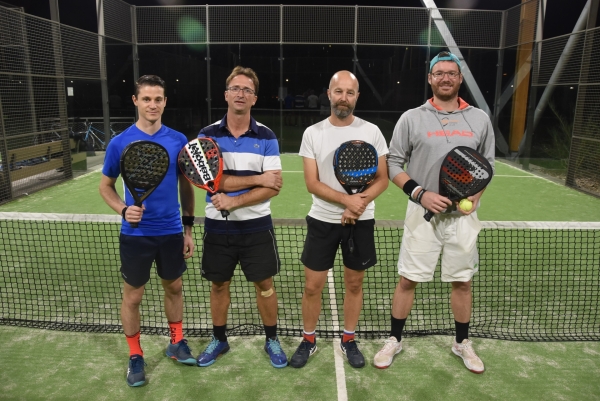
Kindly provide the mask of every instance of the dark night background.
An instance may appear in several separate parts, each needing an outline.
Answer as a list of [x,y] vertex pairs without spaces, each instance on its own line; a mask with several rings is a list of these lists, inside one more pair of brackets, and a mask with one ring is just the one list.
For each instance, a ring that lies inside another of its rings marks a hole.
[[[205,46],[170,45],[139,45],[140,74],[158,74],[167,82],[168,103],[163,120],[168,125],[192,137],[202,128],[223,116],[226,105],[222,97],[225,79],[233,67],[239,64],[256,69],[261,83],[259,97],[253,114],[280,135],[290,135],[292,127],[284,127],[278,132],[281,123],[279,118],[280,48],[279,44],[210,44],[210,75],[211,89],[208,95],[206,55]],[[364,75],[358,74],[361,94],[357,108],[357,115],[378,124],[388,139],[395,123],[403,111],[418,106],[431,93],[425,82],[426,72],[427,50],[425,46],[378,46],[358,45],[357,56]],[[312,89],[317,96],[328,83],[330,77],[336,70],[353,68],[354,51],[351,45],[297,45],[285,44],[283,48],[283,85],[290,94],[305,93]],[[131,101],[133,74],[131,45],[107,38],[107,67],[111,117],[130,117],[135,114]],[[460,48],[488,104],[493,106],[495,89],[497,49]],[[571,33],[586,0],[557,1],[550,0],[547,5],[543,34],[545,39]],[[69,100],[69,117],[102,116],[100,82],[96,80],[68,80],[66,85],[74,87],[75,97]],[[97,33],[95,0],[59,0],[60,23]],[[440,8],[495,10],[505,10],[521,4],[521,0],[437,0],[436,5]],[[22,7],[26,13],[47,19],[51,18],[48,0],[2,0],[2,2]],[[184,0],[130,0],[126,3],[139,6],[184,5],[205,5],[207,2]],[[303,1],[301,5],[390,6],[391,2],[372,0],[349,4],[336,1]],[[503,86],[507,85],[515,70],[516,48],[505,50]],[[576,91],[565,87],[556,87],[555,96],[566,109],[575,103]],[[501,130],[507,132],[510,119],[510,106],[502,111]],[[397,7],[423,7],[419,0],[405,0],[392,3]],[[287,140],[282,151],[297,151],[297,140]],[[321,117],[313,116],[297,125],[307,125]],[[471,103],[468,93],[462,87],[461,96]],[[278,2],[259,1],[254,4],[282,4]],[[208,111],[207,97],[212,98],[212,110]],[[435,54],[443,49],[431,47],[431,53]],[[212,2],[210,6],[236,3]],[[373,86],[365,84],[365,75]]]

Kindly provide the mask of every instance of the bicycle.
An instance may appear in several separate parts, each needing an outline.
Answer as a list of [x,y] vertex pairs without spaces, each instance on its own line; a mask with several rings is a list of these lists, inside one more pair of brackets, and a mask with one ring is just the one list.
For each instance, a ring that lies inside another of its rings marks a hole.
[[[106,142],[106,137],[105,133],[101,130],[93,126],[93,123],[86,120],[84,124],[86,130],[75,133],[74,132],[74,136],[81,138],[81,142],[86,143],[86,150],[90,151],[97,150],[106,150],[107,143]],[[109,127],[112,139],[121,133],[123,131],[115,131],[112,126],[112,122]]]

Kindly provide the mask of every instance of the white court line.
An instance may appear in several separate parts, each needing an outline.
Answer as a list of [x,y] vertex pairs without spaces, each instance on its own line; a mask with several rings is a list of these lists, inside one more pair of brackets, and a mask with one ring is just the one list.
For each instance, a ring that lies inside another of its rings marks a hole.
[[88,169],[87,172],[74,178],[73,179],[73,180],[77,180],[81,178],[85,177],[96,172],[103,169],[103,165],[97,165],[92,168]]
[[[496,163],[499,163],[518,171],[528,174],[533,178],[538,178],[547,182],[552,183],[558,186],[565,187],[566,189],[566,186],[564,185],[551,180],[544,177],[539,176],[520,169],[516,167],[506,163],[504,163],[496,159]],[[501,177],[500,175],[497,177]]]
[[[335,339],[332,342],[334,356],[337,388],[338,398],[337,396],[338,401],[347,401],[348,399],[345,376],[344,363],[341,350]],[[335,332],[339,332],[340,328],[339,323],[338,311],[333,273],[333,269],[329,269],[327,276],[330,308],[332,317],[333,328]]]

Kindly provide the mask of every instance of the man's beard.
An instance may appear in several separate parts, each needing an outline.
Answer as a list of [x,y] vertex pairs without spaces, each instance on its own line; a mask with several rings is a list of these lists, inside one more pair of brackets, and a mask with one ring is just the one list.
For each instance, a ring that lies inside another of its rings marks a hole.
[[448,93],[449,92],[446,92],[442,93],[439,89],[439,85],[438,88],[434,90],[434,95],[435,93],[436,97],[443,101],[449,101],[457,97],[459,90],[460,86],[453,86],[452,91]]
[[351,104],[347,103],[342,104],[347,108],[345,109],[340,109],[338,106],[343,103],[335,103],[337,104],[331,106],[334,114],[340,119],[344,119],[353,113],[354,108],[349,105]]

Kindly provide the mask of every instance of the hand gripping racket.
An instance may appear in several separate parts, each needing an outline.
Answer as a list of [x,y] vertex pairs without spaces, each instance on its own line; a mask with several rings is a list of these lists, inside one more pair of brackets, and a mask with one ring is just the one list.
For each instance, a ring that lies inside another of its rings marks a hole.
[[[223,172],[223,161],[221,152],[219,146],[212,138],[204,137],[194,139],[184,146],[179,153],[178,160],[179,167],[184,175],[194,186],[208,191],[213,194],[218,191]],[[230,213],[226,210],[221,210],[222,217],[226,218]]]
[[[358,140],[343,142],[334,154],[333,163],[334,173],[339,182],[349,195],[363,192],[372,181],[374,180],[378,165],[378,155],[376,150],[371,144]],[[350,252],[353,253],[354,249],[354,241],[353,237],[354,231],[354,225],[351,225],[351,231],[348,243]]]
[[[166,149],[160,144],[150,141],[141,140],[130,143],[123,151],[121,155],[120,164],[121,173],[124,183],[134,199],[134,205],[140,207],[145,199],[157,188],[164,178],[168,170],[170,161],[169,155]],[[136,228],[139,223],[130,223],[131,227]]]
[[[475,150],[471,148],[463,146],[458,146],[451,150],[444,159],[440,170],[439,181],[439,191],[440,195],[446,196],[453,202],[475,195],[485,188],[491,180],[493,175],[493,170],[488,160]],[[426,221],[430,221],[434,213],[428,210],[424,217]]]

